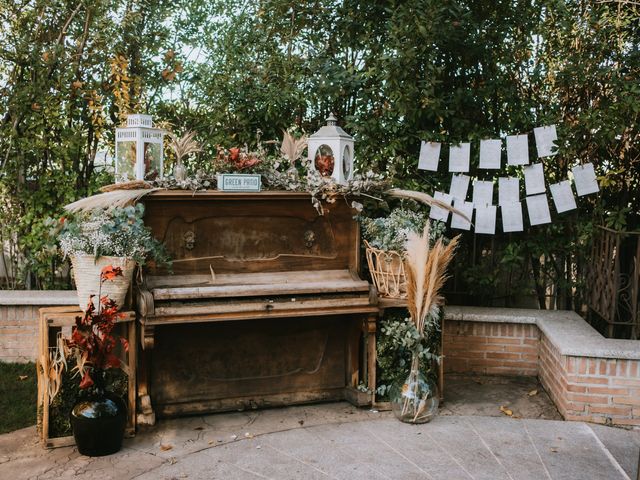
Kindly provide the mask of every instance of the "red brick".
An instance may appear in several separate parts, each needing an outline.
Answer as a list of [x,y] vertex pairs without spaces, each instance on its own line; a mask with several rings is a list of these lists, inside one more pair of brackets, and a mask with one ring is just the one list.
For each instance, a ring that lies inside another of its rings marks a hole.
[[566,398],[571,401],[577,402],[581,402],[589,404],[602,404],[606,405],[609,404],[609,398],[605,396],[589,395],[573,393],[566,393]]
[[[567,386],[567,390],[571,392],[582,393],[586,393],[587,389],[587,387],[576,385],[570,384]],[[589,387],[589,388],[593,388],[591,387]]]
[[612,406],[608,406],[590,405],[589,410],[590,413],[597,413],[614,415],[629,416],[631,415],[631,407]]
[[487,352],[486,355],[487,358],[503,359],[510,360],[520,360],[520,355],[516,353],[494,352]]
[[628,395],[629,390],[624,388],[604,387],[599,387],[589,386],[588,389],[588,393],[593,394],[616,395]]
[[606,377],[599,377],[577,376],[568,376],[568,380],[572,382],[579,383],[590,384],[605,385],[609,384],[609,379]]
[[617,397],[617,396],[612,399],[614,404],[632,405],[636,406],[640,406],[640,397],[636,396],[629,396]]
[[640,387],[640,379],[627,379],[613,378],[612,380],[612,384],[614,385],[629,386],[636,387]]

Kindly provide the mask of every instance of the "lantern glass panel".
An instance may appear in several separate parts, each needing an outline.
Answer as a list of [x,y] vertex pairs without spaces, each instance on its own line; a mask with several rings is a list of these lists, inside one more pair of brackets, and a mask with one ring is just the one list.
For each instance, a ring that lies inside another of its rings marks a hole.
[[162,154],[161,149],[162,144],[145,142],[144,145],[144,180],[153,180],[160,176],[161,166],[161,158]]
[[314,163],[316,169],[324,176],[331,176],[333,172],[335,162],[333,150],[328,145],[324,144],[320,145],[316,151]]
[[125,181],[136,179],[136,141],[118,141],[117,158],[116,160],[117,164],[118,180]]
[[343,150],[342,163],[343,174],[345,179],[349,180],[351,172],[351,161],[352,157],[351,155],[351,151],[348,145],[346,145]]

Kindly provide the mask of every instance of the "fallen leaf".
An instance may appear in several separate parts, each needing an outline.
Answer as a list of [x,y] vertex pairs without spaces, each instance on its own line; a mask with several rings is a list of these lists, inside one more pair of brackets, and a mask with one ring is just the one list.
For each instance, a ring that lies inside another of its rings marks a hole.
[[21,375],[17,378],[21,381],[23,381],[27,379],[28,377],[28,375]]
[[245,438],[253,438],[253,434],[252,436],[249,432],[247,432],[244,434]]
[[172,449],[173,447],[172,445],[164,444],[160,444],[160,450],[163,451],[167,451]]
[[298,422],[301,426],[304,425],[304,420],[299,420]]
[[215,442],[212,440],[211,440],[207,443],[210,445],[211,445]]
[[551,447],[550,450],[552,452],[557,453],[558,451],[559,450],[555,447]]
[[204,430],[204,427],[200,426],[199,427],[195,427],[194,430]]
[[513,416],[513,411],[508,408],[504,406],[500,406],[500,411],[506,415],[509,416]]
[[537,389],[533,389],[535,390],[532,390],[528,392],[528,396],[534,396],[538,394],[538,390]]

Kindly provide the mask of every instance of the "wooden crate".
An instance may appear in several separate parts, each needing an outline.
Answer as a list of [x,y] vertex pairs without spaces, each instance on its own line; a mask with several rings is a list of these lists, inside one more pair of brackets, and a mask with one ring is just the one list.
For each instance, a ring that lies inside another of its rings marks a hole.
[[[49,405],[50,399],[46,388],[44,375],[49,371],[49,350],[55,346],[57,333],[66,329],[70,330],[75,323],[75,318],[83,314],[77,306],[40,307],[38,352],[37,363],[38,385],[38,430],[44,446],[50,448],[74,445],[73,436],[49,438]],[[125,432],[125,436],[133,436],[135,432],[135,425],[136,411],[135,407],[136,389],[136,341],[135,312],[124,312],[126,316],[117,322],[122,324],[123,334],[128,340],[130,348],[123,361],[122,369],[128,376],[128,397],[127,401],[128,413],[127,425]]]

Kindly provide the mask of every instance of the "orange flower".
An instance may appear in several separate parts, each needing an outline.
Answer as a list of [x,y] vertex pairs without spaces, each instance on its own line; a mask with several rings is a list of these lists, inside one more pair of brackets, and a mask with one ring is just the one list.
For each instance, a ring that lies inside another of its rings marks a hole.
[[234,162],[238,159],[240,151],[240,149],[236,147],[229,149],[230,155],[230,160]]
[[121,267],[116,267],[110,265],[104,266],[101,271],[101,279],[106,281],[107,280],[111,280],[117,277],[118,276],[122,276],[122,271]]

